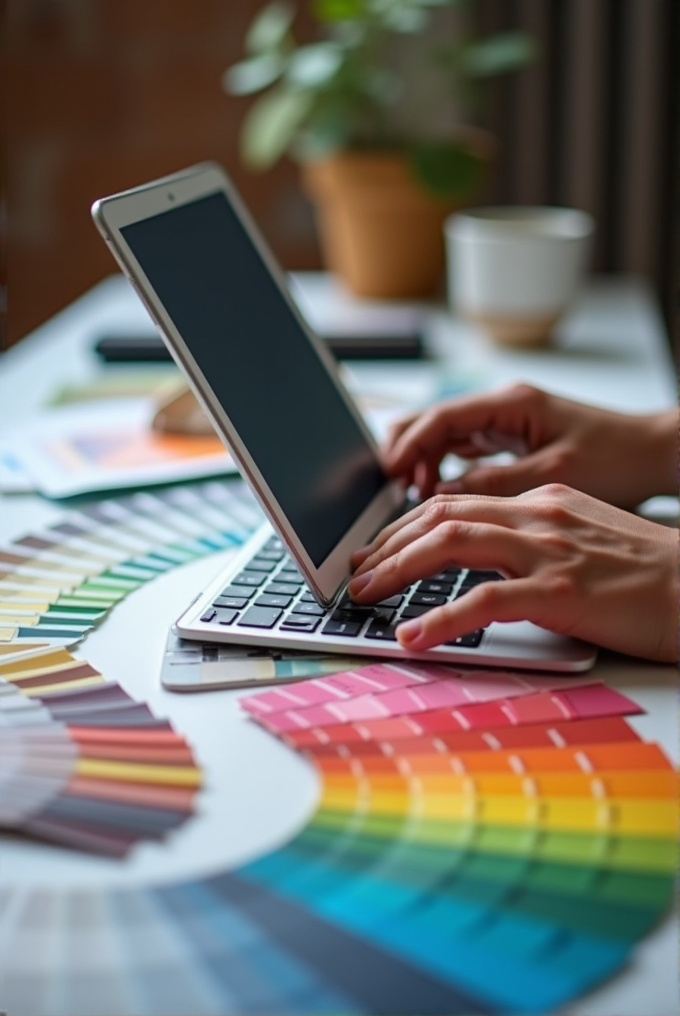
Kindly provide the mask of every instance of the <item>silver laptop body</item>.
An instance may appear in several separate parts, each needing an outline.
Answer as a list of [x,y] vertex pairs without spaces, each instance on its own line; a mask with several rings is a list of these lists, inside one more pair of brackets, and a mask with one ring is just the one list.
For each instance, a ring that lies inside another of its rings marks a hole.
[[454,564],[362,614],[346,597],[350,557],[405,507],[404,491],[384,474],[375,442],[338,376],[332,356],[306,324],[289,295],[283,275],[222,168],[208,163],[96,202],[92,210],[95,223],[148,310],[269,520],[207,589],[195,597],[176,623],[177,634],[189,639],[368,656],[427,659],[453,663],[581,672],[594,664],[595,648],[526,623],[496,624],[424,653],[406,653],[393,634],[397,621],[464,594],[477,581],[503,580],[493,573],[472,573]]

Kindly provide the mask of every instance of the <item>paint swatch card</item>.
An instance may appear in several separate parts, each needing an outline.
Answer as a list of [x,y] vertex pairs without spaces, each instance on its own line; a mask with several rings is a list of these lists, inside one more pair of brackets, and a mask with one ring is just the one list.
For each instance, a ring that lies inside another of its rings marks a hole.
[[600,684],[590,684],[575,692],[541,692],[510,699],[502,698],[477,704],[463,704],[453,708],[441,708],[459,699],[460,691],[447,680],[415,687],[409,686],[372,695],[361,696],[268,713],[251,705],[250,709],[264,727],[276,733],[286,733],[298,729],[333,727],[345,723],[368,723],[379,719],[417,716],[421,729],[432,734],[459,730],[482,729],[599,716],[632,714],[641,711],[637,705],[621,694]]
[[172,691],[191,691],[251,687],[260,683],[277,683],[296,682],[303,676],[332,674],[362,662],[359,658],[345,657],[335,654],[322,654],[286,651],[246,646],[233,646],[212,642],[205,643],[182,639],[170,630],[162,662],[160,678],[163,686]]
[[90,492],[192,479],[228,472],[237,472],[233,462],[217,436],[193,436],[159,433],[150,428],[155,409],[154,399],[146,398],[122,398],[95,401],[48,410],[5,442],[21,472],[28,475],[39,491],[50,497],[65,497]]

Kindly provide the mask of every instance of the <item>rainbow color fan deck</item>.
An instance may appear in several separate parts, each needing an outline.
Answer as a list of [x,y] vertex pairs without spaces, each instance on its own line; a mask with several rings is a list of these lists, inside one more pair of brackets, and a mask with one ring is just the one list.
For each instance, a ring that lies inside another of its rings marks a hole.
[[549,679],[540,692],[524,677],[473,672],[445,675],[442,668],[378,666],[265,692],[244,701],[244,707],[263,724],[307,756],[317,769],[322,789],[318,808],[306,830],[281,850],[242,869],[240,875],[397,957],[459,993],[461,1012],[541,1013],[553,1011],[622,968],[638,940],[652,929],[670,903],[676,859],[676,774],[658,745],[644,743],[623,717],[641,711],[631,700],[606,686]]

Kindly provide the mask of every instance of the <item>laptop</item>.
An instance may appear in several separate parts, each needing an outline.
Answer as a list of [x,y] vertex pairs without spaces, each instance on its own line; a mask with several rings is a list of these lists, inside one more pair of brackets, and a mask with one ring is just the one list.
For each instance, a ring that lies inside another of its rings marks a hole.
[[347,597],[351,555],[409,507],[402,487],[384,473],[375,441],[339,377],[331,354],[305,322],[288,292],[284,276],[222,167],[208,162],[94,203],[93,219],[126,276],[136,290],[262,508],[268,520],[206,590],[193,592],[186,609],[175,624],[181,638],[281,649],[437,661],[444,663],[582,672],[594,664],[594,647],[525,622],[494,624],[422,653],[406,652],[395,639],[398,622],[458,597],[482,581],[504,581],[496,572],[476,572],[453,565],[372,607],[357,607]]

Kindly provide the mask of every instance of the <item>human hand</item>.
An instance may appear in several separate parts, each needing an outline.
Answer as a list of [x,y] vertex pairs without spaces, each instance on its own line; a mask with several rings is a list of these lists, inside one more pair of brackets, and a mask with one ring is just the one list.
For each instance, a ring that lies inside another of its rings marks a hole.
[[677,633],[678,609],[677,534],[671,529],[640,518],[570,488],[555,484],[544,486],[512,498],[471,495],[437,495],[383,530],[369,546],[353,555],[354,574],[348,593],[359,603],[377,602],[451,565],[500,570],[507,580],[481,584],[454,601],[397,626],[397,638],[404,648],[422,651],[492,623],[528,620],[546,629],[577,637],[624,653],[669,663],[678,659]]
[[[652,495],[677,493],[677,412],[642,416],[628,416],[569,401],[525,385],[516,385],[493,392],[451,400],[395,423],[382,450],[387,473],[419,488],[421,499],[436,493],[463,493],[511,496],[547,483],[563,483],[621,507],[632,508]],[[454,482],[439,483],[439,465],[444,456],[451,452],[465,459],[473,459],[505,449],[520,455],[512,464],[475,466]]]

